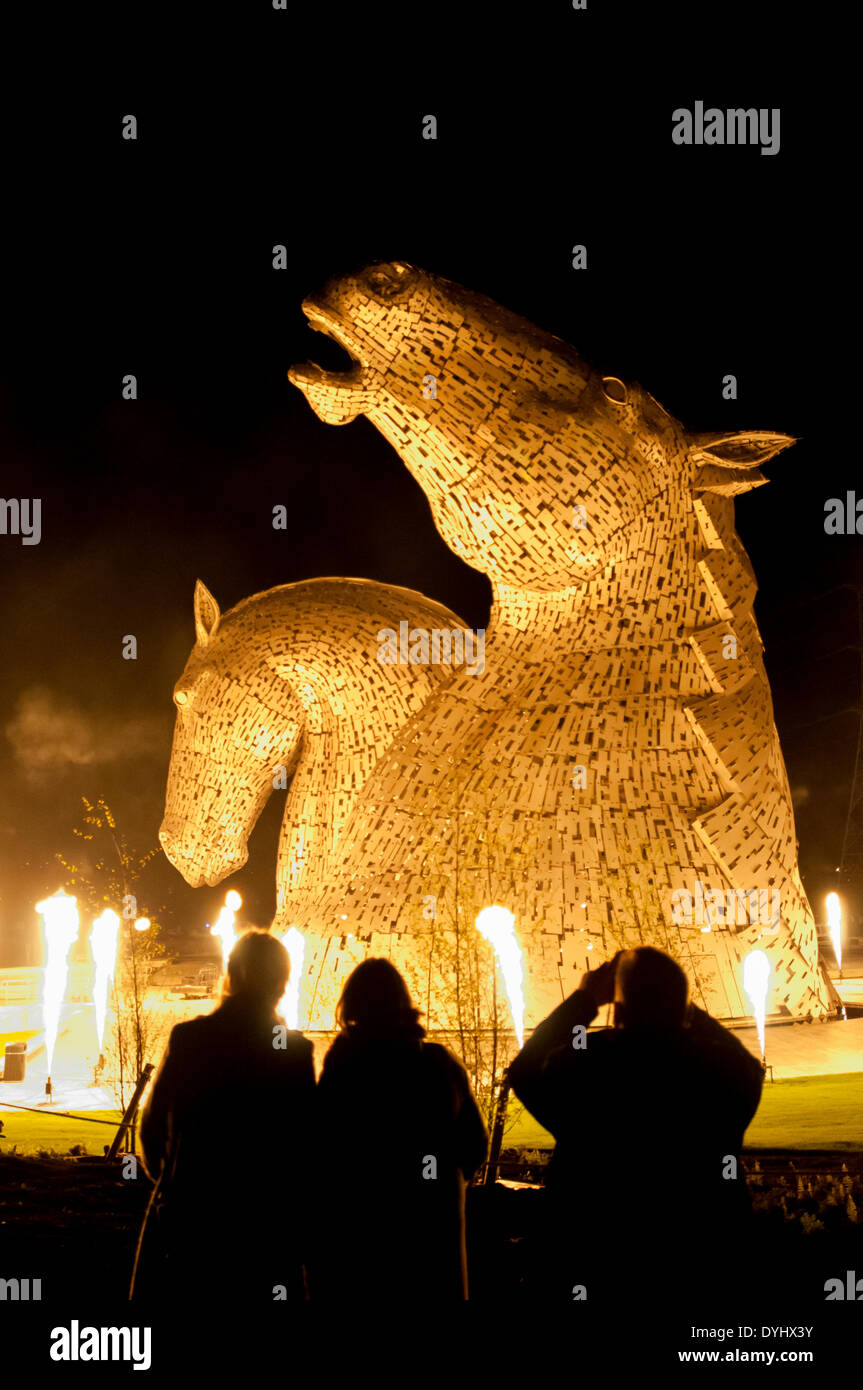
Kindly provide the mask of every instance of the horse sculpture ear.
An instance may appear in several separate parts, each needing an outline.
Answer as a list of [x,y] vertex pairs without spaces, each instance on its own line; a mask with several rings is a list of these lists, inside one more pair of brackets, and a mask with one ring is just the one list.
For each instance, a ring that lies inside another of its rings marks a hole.
[[220,610],[217,602],[201,580],[197,580],[194,595],[194,613],[197,642],[203,647],[207,646],[218,630],[221,616]]

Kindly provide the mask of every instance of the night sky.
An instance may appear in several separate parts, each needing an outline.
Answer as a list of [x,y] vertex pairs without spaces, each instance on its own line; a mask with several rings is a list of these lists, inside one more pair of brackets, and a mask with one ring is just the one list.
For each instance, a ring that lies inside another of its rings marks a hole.
[[[570,342],[604,372],[639,382],[693,430],[778,429],[802,441],[766,466],[771,483],[737,502],[737,525],[760,582],[756,608],[794,800],[804,880],[820,920],[841,850],[857,734],[859,672],[854,591],[816,597],[861,578],[861,538],[824,535],[825,500],[855,488],[856,446],[848,426],[854,399],[825,324],[844,299],[845,221],[822,120],[770,27],[782,10],[761,6],[764,33],[752,29],[752,7],[723,6],[710,37],[693,35],[688,10],[600,6],[579,14],[563,3],[512,19],[491,6],[474,32],[456,10],[406,8],[398,24],[252,6],[227,20],[200,10],[203,42],[175,32],[155,9],[135,45],[119,36],[113,63],[80,56],[50,100],[37,63],[19,75],[5,184],[7,206],[0,496],[42,498],[42,543],[0,534],[2,617],[0,691],[0,964],[37,963],[36,901],[62,881],[54,853],[71,849],[82,797],[107,797],[128,840],[142,852],[156,845],[173,728],[172,688],[193,644],[192,588],[201,577],[225,610],[252,592],[319,575],[363,576],[420,590],[481,628],[489,615],[490,585],[444,547],[419,486],[366,419],[338,429],[321,423],[285,376],[291,362],[342,363],[307,326],[299,304],[331,275],[377,260],[404,259],[482,292]],[[708,105],[781,107],[781,151],[672,145],[671,111],[701,99]],[[190,890],[160,855],[147,882],[147,905],[168,927],[201,930],[226,888]],[[236,878],[251,921],[267,922],[274,908],[274,851],[284,793],[275,793],[251,841],[250,861]],[[138,401],[120,399],[124,374],[137,375]],[[588,270],[571,269],[573,244],[587,245]],[[724,374],[737,375],[739,400],[722,400]],[[120,138],[125,114],[137,115],[138,141]],[[288,246],[289,269],[272,269],[274,244]],[[274,505],[288,507],[288,531],[272,530]],[[421,138],[426,113],[438,116],[438,140]],[[138,638],[137,661],[121,658],[126,633]]]

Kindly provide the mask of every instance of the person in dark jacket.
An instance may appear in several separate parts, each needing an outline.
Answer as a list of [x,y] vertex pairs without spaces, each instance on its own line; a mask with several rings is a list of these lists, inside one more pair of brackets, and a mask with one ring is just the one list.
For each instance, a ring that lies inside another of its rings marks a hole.
[[281,943],[265,931],[253,930],[242,936],[230,954],[222,1002],[212,1014],[174,1026],[141,1121],[141,1142],[146,1173],[157,1184],[142,1234],[130,1297],[171,1298],[214,1300],[304,1298],[304,1235],[297,1214],[303,1211],[302,1186],[309,1181],[299,1166],[304,1147],[311,1148],[315,1081],[312,1044],[299,1033],[288,1031],[275,1011],[289,977],[290,959]]
[[317,1103],[321,1152],[314,1252],[310,1270],[310,1295],[342,1302],[366,1301],[383,1307],[395,1301],[416,1303],[467,1298],[464,1215],[465,1185],[487,1157],[487,1133],[462,1064],[444,1047],[427,1041],[403,978],[388,960],[370,959],[357,966],[345,984],[336,1013],[340,1032],[326,1056],[318,1085]]
[[[759,1106],[763,1067],[733,1034],[688,1001],[687,976],[669,956],[648,946],[625,952],[581,978],[579,987],[536,1028],[508,1070],[515,1095],[557,1141],[547,1177],[546,1239],[541,1245],[539,1290],[546,1295],[615,1301],[622,1287],[639,1290],[640,1299],[679,1297],[700,1273],[721,1283],[729,1266],[745,1264],[750,1203],[740,1162],[743,1134]],[[613,1001],[614,1027],[587,1033],[600,1007]]]

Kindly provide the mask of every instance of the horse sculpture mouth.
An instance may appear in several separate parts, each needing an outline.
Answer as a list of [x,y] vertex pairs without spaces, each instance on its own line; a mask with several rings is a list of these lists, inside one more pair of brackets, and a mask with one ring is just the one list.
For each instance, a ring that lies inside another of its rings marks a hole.
[[353,341],[349,327],[341,320],[312,301],[308,300],[302,304],[311,330],[323,335],[339,348],[349,361],[349,365],[339,369],[325,368],[312,361],[292,366],[288,373],[289,381],[298,386],[326,386],[337,390],[341,388],[354,389],[363,385],[366,369],[366,365]]
[[244,866],[248,858],[248,848],[245,842],[234,840],[223,842],[219,839],[209,848],[202,850],[197,846],[190,846],[179,834],[175,834],[163,824],[159,831],[159,837],[164,854],[191,887],[215,886]]

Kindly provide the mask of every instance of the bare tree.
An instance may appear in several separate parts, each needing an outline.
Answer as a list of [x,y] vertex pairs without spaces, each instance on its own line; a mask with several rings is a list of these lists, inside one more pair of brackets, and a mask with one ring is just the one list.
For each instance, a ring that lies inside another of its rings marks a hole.
[[479,795],[461,791],[450,819],[451,830],[444,851],[428,855],[424,871],[435,913],[417,934],[427,937],[424,989],[428,1022],[443,1032],[463,1061],[479,1105],[491,1127],[499,1085],[506,1067],[517,1047],[509,1003],[500,981],[495,952],[475,928],[475,920],[482,908],[497,904],[508,907],[516,916],[516,933],[527,919],[528,882],[535,852],[535,837],[524,838],[517,849],[500,827],[500,813]]
[[157,1061],[173,1021],[151,1006],[147,1000],[152,974],[165,963],[164,949],[156,938],[151,936],[152,927],[145,933],[136,932],[133,923],[124,923],[121,928],[112,996],[112,1012],[106,1029],[105,1050],[105,1078],[121,1109],[125,1108],[145,1063]]

